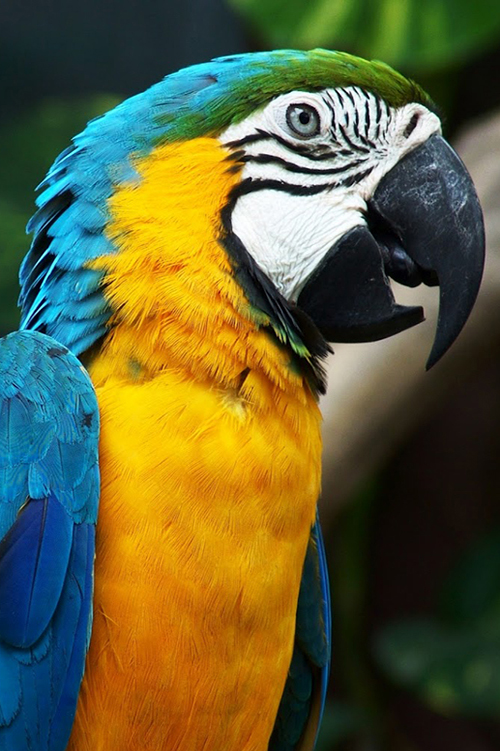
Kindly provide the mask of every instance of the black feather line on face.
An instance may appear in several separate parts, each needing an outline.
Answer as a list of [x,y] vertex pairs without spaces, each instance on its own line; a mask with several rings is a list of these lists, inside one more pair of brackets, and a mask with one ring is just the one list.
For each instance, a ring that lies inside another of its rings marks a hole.
[[262,190],[273,190],[299,196],[309,196],[330,190],[336,185],[328,183],[317,185],[298,185],[279,180],[269,179],[263,179],[247,177],[233,190],[235,199],[233,205],[238,197],[254,192]]
[[[255,132],[236,140],[225,143],[226,147],[233,149],[237,153],[247,145],[261,142],[274,141],[280,144],[290,151],[311,160],[316,161],[330,160],[342,151],[333,153],[331,147],[325,144],[297,144],[280,136],[279,134],[266,131],[258,127]],[[351,152],[347,150],[346,154],[349,155]]]
[[[302,374],[315,394],[324,394],[326,390],[326,374],[321,361],[333,351],[311,319],[297,307],[291,304],[283,297],[270,279],[260,268],[244,246],[241,240],[232,230],[232,213],[239,194],[237,187],[221,212],[221,218],[224,231],[220,241],[226,251],[233,266],[236,278],[244,292],[251,306],[265,314],[271,320],[271,326],[265,326],[266,330],[278,346],[285,347],[289,353],[291,366]],[[291,341],[299,342],[308,353],[307,357],[301,357],[292,346]]]
[[316,175],[339,175],[355,168],[362,164],[365,158],[361,158],[355,161],[347,163],[339,167],[327,168],[323,169],[319,168],[312,168],[299,165],[282,157],[270,154],[261,153],[255,155],[238,152],[239,156],[234,156],[240,163],[269,164],[276,164],[283,167],[286,171],[297,174]]

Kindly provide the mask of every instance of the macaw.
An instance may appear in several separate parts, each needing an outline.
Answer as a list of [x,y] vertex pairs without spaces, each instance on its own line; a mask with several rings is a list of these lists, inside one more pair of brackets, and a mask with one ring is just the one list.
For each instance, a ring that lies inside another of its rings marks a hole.
[[309,751],[314,748],[325,697],[330,651],[330,615],[326,564],[317,513],[321,452],[319,396],[326,389],[322,361],[333,341],[375,341],[421,322],[423,309],[396,304],[389,282],[440,284],[440,313],[429,365],[439,360],[461,330],[475,301],[483,268],[484,240],[481,210],[468,171],[442,136],[436,109],[422,89],[381,62],[369,62],[341,52],[288,50],[229,56],[179,71],[92,122],[56,160],[43,183],[29,227],[33,241],[20,270],[21,329],[0,340],[0,751],[145,751]]

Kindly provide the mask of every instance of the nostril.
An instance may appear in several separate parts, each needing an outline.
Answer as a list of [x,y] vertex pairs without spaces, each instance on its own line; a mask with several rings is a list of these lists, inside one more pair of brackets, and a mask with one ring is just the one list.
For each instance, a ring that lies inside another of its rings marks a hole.
[[415,113],[410,120],[407,125],[405,129],[403,134],[405,138],[408,138],[414,130],[418,123],[419,119],[419,114]]

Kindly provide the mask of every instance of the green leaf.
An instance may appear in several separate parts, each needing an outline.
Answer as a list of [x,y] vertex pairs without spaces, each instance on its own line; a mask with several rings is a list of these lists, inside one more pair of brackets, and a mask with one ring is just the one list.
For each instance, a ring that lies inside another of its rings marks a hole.
[[448,716],[459,714],[469,716],[498,719],[500,715],[500,620],[496,618],[468,628],[457,628],[446,626],[434,620],[415,619],[397,622],[386,627],[378,634],[375,644],[375,658],[385,674],[397,684],[412,691],[426,704],[434,710]]
[[395,622],[387,626],[378,634],[375,644],[375,656],[382,669],[395,683],[412,691],[425,703],[435,710],[444,714],[459,714],[498,719],[500,715],[500,530],[492,530],[472,545],[462,556],[451,572],[442,589],[438,617],[426,619],[410,619]]
[[274,47],[286,47],[308,49],[316,46],[346,50],[370,59],[381,59],[397,68],[411,72],[449,67],[476,53],[482,52],[485,46],[493,43],[500,33],[500,3],[496,0],[383,0],[375,3],[369,0],[248,0],[230,0],[231,4],[247,19],[265,44]]
[[451,623],[462,624],[476,621],[479,619],[495,617],[496,612],[500,612],[500,530],[494,530],[483,537],[468,549],[453,569],[443,587],[440,600],[440,616]]
[[350,738],[366,731],[369,727],[369,722],[367,718],[360,708],[338,701],[328,701],[326,706],[316,748],[316,751],[332,751]]

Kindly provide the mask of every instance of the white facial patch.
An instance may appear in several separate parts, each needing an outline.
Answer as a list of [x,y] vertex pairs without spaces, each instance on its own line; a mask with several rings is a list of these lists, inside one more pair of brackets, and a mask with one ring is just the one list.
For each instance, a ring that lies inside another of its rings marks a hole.
[[294,91],[278,97],[240,123],[229,127],[220,135],[220,142],[238,153],[243,162],[241,192],[232,211],[232,229],[259,266],[288,300],[295,301],[308,278],[332,246],[352,228],[366,223],[367,204],[383,176],[407,153],[441,130],[439,118],[422,105],[414,103],[395,110],[374,94],[355,87],[343,89],[328,89],[317,93]]
[[270,190],[261,190],[239,197],[232,214],[232,228],[261,269],[268,275],[280,292],[289,300],[296,300],[306,280],[338,238],[357,225],[364,223],[363,215],[364,201],[355,193],[301,196]]

